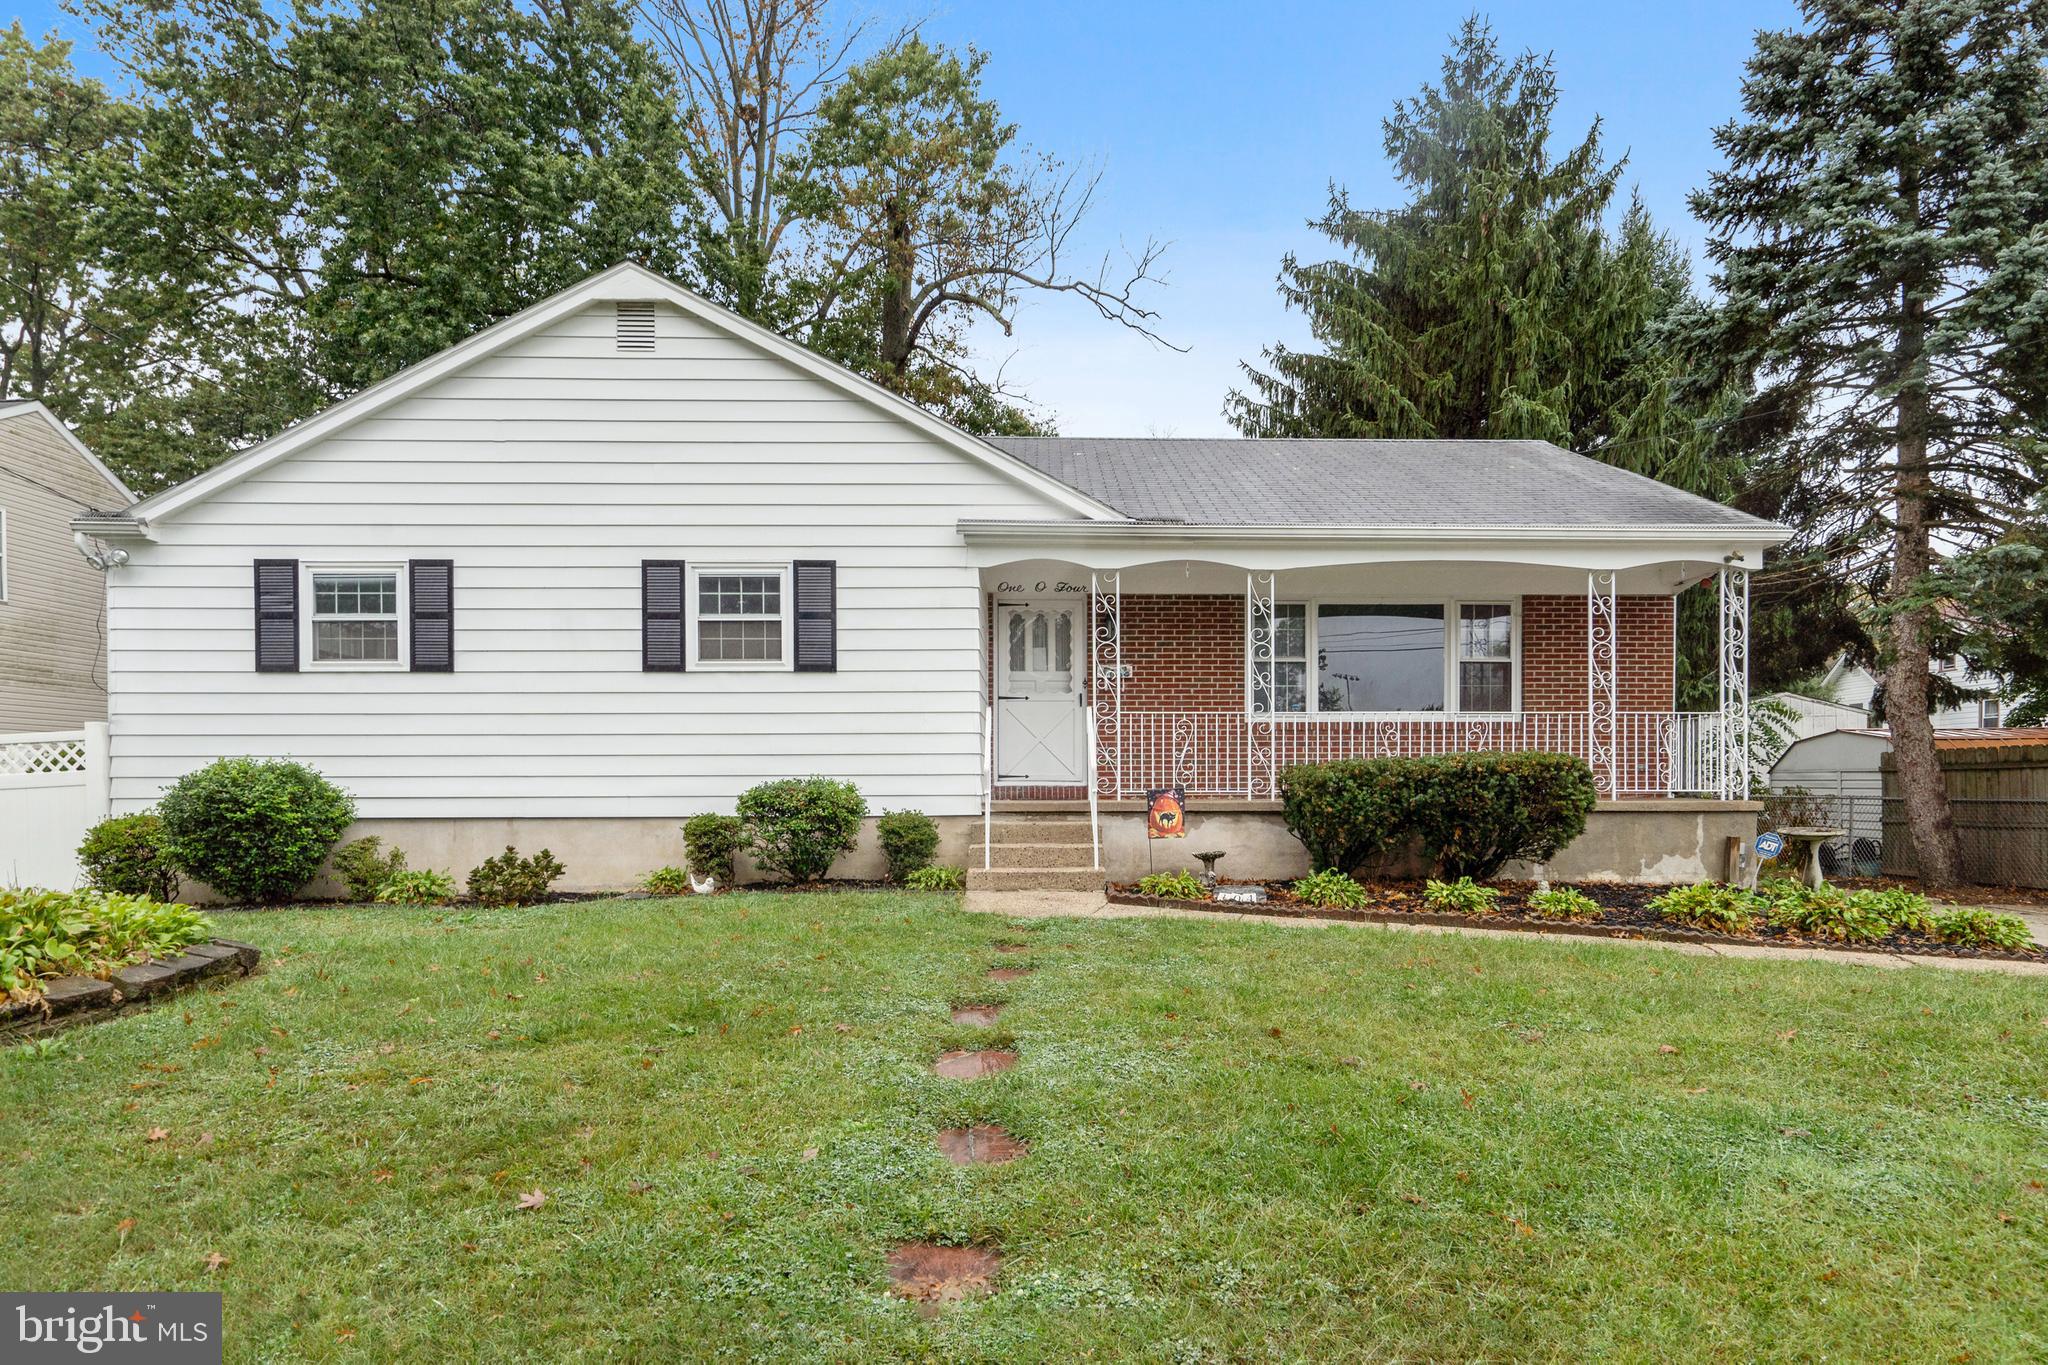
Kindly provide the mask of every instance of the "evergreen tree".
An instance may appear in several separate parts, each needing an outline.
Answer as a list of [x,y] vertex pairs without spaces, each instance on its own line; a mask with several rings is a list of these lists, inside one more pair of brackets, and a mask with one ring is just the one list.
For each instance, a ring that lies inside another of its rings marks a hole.
[[2036,0],[1909,0],[1881,6],[1854,0],[1803,0],[1801,29],[1760,34],[1743,86],[1744,113],[1715,135],[1729,165],[1693,198],[1694,212],[1714,230],[1709,251],[1725,301],[1701,336],[1733,377],[1756,385],[1734,422],[1814,560],[1867,596],[1885,685],[1885,710],[1920,873],[1931,886],[1953,885],[1961,875],[1959,845],[1934,750],[1929,707],[1929,655],[1945,625],[1924,591],[1939,546],[1964,550],[2022,527],[2044,466],[2038,434],[2048,401],[2048,79],[2048,5]]
[[1611,232],[1606,224],[1625,162],[1604,159],[1598,122],[1560,158],[1550,153],[1558,88],[1553,62],[1530,52],[1506,61],[1490,29],[1476,17],[1466,22],[1443,62],[1441,82],[1400,103],[1383,125],[1385,151],[1412,199],[1391,211],[1358,209],[1340,189],[1317,226],[1348,255],[1308,264],[1289,254],[1282,267],[1281,292],[1288,305],[1306,314],[1319,350],[1265,350],[1263,369],[1246,364],[1251,390],[1231,393],[1226,412],[1242,432],[1262,436],[1539,438],[1721,498],[1732,492],[1736,470],[1720,456],[1698,413],[1674,401],[1675,361],[1665,341],[1665,323],[1692,302],[1686,261],[1634,202]]

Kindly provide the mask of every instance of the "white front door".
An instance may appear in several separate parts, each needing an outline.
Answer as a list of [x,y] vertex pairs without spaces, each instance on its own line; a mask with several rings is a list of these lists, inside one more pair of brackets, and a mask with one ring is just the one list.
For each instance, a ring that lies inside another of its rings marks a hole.
[[1002,782],[1070,785],[1084,783],[1088,713],[1082,684],[1088,648],[1078,604],[999,604],[996,619],[995,666],[997,729],[997,777]]

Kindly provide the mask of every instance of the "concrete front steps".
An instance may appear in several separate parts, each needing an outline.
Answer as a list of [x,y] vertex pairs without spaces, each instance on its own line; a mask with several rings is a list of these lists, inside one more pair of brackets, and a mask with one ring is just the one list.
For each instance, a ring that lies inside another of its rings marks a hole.
[[972,825],[967,884],[970,890],[1100,892],[1105,882],[1104,873],[1094,864],[1093,833],[1084,802],[1075,810],[1066,803],[997,803],[989,829],[989,868],[980,867],[983,842],[981,823]]

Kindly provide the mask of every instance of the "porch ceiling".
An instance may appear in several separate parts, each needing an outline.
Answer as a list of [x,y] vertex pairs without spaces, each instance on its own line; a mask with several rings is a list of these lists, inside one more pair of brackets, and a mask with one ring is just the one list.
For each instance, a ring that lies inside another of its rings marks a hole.
[[[1439,560],[1427,561],[1323,564],[1277,570],[1276,593],[1284,598],[1316,598],[1352,594],[1369,600],[1509,597],[1533,594],[1582,595],[1587,591],[1586,568],[1541,563]],[[1086,596],[1094,569],[1113,569],[1120,573],[1123,594],[1244,595],[1247,569],[1241,565],[1191,558],[1122,565],[1040,557],[984,565],[980,570],[984,591],[1021,598]],[[1710,578],[1722,565],[1716,560],[1662,562],[1620,570],[1615,591],[1630,596],[1670,596]]]

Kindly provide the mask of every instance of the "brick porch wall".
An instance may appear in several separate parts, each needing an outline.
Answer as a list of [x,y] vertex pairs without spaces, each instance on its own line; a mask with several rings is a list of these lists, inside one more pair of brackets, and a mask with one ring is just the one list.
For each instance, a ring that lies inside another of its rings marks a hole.
[[[1122,651],[1132,673],[1123,686],[1125,712],[1241,712],[1245,701],[1244,599],[1239,596],[1187,594],[1153,595],[1126,594],[1123,599]],[[1522,598],[1522,700],[1524,711],[1584,712],[1587,702],[1586,598],[1582,595],[1531,596]],[[1618,598],[1617,692],[1619,710],[1663,712],[1671,708],[1675,692],[1674,599],[1662,597]],[[996,792],[999,799],[1040,799],[1085,796],[1085,788],[1003,787]],[[1204,771],[1242,765],[1238,756],[1209,755]],[[992,703],[994,597],[986,600],[991,645],[989,698]]]

